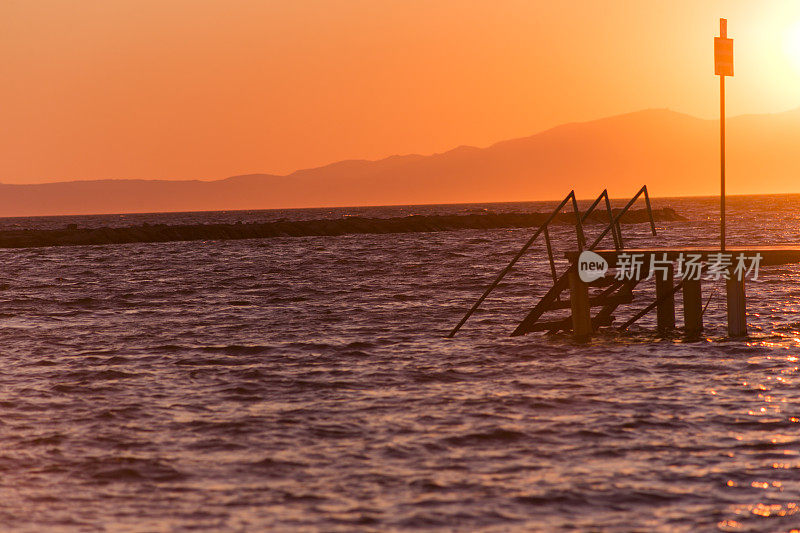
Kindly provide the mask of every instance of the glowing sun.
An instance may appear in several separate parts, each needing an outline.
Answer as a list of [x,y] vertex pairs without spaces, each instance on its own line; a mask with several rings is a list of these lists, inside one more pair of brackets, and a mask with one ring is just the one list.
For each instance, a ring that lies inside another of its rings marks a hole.
[[792,25],[788,28],[784,37],[784,49],[787,56],[795,65],[796,67],[800,68],[800,21]]

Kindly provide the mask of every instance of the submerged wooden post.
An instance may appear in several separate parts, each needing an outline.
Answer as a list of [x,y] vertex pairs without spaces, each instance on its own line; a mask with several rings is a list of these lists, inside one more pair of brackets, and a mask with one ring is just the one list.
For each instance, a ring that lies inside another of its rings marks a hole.
[[657,305],[657,328],[659,333],[664,333],[675,329],[675,303],[673,287],[674,279],[674,269],[671,264],[667,267],[665,272],[655,272],[654,276],[656,280],[656,299],[659,303]]
[[699,335],[703,328],[701,279],[685,279],[683,285],[683,304],[684,326],[686,335],[691,337]]
[[572,268],[569,272],[570,303],[572,316],[573,336],[576,340],[583,341],[587,340],[591,337],[592,331],[588,285],[580,279],[576,268]]
[[744,282],[744,275],[741,280],[732,275],[727,282],[727,303],[728,333],[730,337],[741,337],[747,335],[746,312],[746,302]]

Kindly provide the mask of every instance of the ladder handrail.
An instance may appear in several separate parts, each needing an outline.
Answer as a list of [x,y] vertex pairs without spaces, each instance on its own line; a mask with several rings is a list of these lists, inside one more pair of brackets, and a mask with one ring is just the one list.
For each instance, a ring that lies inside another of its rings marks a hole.
[[[583,224],[599,204],[602,199],[605,198],[606,207],[609,218],[609,221],[613,221],[613,211],[610,204],[610,199],[607,190],[605,188],[592,203],[586,211],[579,217],[576,216],[576,236],[578,240],[579,251],[582,251],[586,244],[585,234],[583,230]],[[547,225],[544,226],[544,234],[553,283],[557,282],[558,276],[555,264],[551,241]],[[615,248],[619,249],[617,237],[617,232],[613,231]],[[577,209],[576,205],[573,209]]]
[[460,321],[446,337],[452,338],[486,298],[496,287],[513,266],[524,254],[549,224],[561,211],[571,198],[576,214],[576,218],[578,230],[578,247],[582,250],[585,245],[585,237],[583,233],[580,218],[580,213],[577,208],[577,203],[573,189],[557,206],[546,220],[520,250],[511,261],[499,274]]
[[[601,199],[605,199],[606,208],[609,218],[609,223],[614,224],[614,217],[612,208],[610,202],[610,198],[606,188],[601,193],[584,213],[582,217],[582,221],[585,221],[598,205]],[[618,222],[615,226],[615,230],[612,230],[612,234],[614,242],[615,248],[620,249],[622,245],[621,237],[621,233]]]
[[630,208],[641,195],[644,194],[652,232],[653,236],[657,236],[654,218],[652,212],[649,196],[646,185],[644,185],[633,197],[626,205],[613,219],[613,220],[588,248],[591,250],[595,249],[600,242],[615,225],[618,227],[621,218]]

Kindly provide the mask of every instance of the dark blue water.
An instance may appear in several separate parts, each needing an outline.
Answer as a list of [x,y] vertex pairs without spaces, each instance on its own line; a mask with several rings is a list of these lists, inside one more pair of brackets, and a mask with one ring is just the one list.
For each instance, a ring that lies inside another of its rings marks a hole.
[[[707,334],[700,342],[657,338],[649,315],[626,335],[607,333],[582,346],[565,336],[508,338],[508,334],[547,287],[549,268],[539,248],[525,258],[454,340],[442,338],[531,233],[530,229],[503,230],[71,247],[0,251],[0,529],[28,531],[156,531],[206,528],[216,530],[386,531],[411,529],[516,531],[784,531],[800,526],[800,270],[795,264],[761,271],[761,283],[748,284],[750,339],[726,340],[722,288],[705,284]],[[730,244],[800,243],[800,196],[731,199]],[[628,244],[715,244],[717,237],[715,200],[655,200],[655,206],[670,206],[691,220],[660,224],[660,238],[649,237],[646,226],[623,226]],[[317,212],[135,215],[137,221],[254,220],[285,217],[321,218]],[[521,211],[520,205],[372,208],[365,216],[453,212],[474,209]],[[573,248],[570,228],[554,229],[561,251]],[[628,315],[646,305],[653,288],[643,285]],[[83,218],[79,225],[108,225],[120,217]],[[44,219],[58,228],[77,217]],[[42,228],[42,218],[12,223]]]

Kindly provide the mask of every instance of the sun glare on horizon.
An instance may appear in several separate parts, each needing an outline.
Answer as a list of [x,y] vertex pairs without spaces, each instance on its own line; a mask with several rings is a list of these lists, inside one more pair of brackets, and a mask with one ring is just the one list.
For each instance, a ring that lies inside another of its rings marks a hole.
[[793,65],[798,69],[800,69],[800,21],[797,21],[788,27],[783,38],[784,50]]

